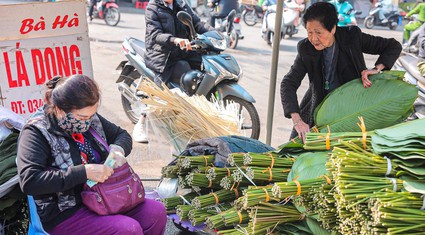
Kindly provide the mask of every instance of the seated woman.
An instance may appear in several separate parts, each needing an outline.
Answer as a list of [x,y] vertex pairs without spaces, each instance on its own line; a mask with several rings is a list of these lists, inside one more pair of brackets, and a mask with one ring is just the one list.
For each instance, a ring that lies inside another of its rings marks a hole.
[[56,77],[47,83],[48,89],[45,96],[46,105],[31,117],[21,132],[18,148],[18,170],[21,188],[25,194],[33,195],[41,221],[45,230],[51,234],[149,234],[153,235],[164,234],[166,223],[166,211],[162,203],[147,199],[128,212],[116,215],[100,216],[86,208],[82,203],[80,194],[86,181],[90,180],[101,183],[108,179],[113,173],[113,169],[103,164],[109,153],[90,133],[89,128],[93,128],[110,146],[111,153],[122,153],[113,155],[117,158],[128,155],[132,148],[132,140],[129,134],[124,130],[97,114],[100,97],[100,91],[94,80],[84,75],[75,75],[68,78]]

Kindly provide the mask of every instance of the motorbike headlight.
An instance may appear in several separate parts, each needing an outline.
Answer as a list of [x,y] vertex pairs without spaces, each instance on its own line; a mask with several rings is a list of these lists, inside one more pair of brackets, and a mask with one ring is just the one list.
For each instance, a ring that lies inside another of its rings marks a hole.
[[213,38],[209,38],[210,41],[214,47],[220,49],[220,50],[224,50],[228,47],[227,46],[226,40],[220,40]]

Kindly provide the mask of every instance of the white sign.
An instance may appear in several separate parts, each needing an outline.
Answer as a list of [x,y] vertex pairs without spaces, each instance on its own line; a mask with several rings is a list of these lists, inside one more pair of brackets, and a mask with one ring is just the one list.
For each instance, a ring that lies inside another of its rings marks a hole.
[[43,105],[43,97],[45,90],[45,83],[55,76],[60,75],[65,77],[75,74],[83,74],[93,78],[86,16],[85,1],[79,0],[77,1],[69,1],[45,3],[32,3],[9,5],[0,5],[0,52],[0,105],[10,109],[19,114],[28,117]]

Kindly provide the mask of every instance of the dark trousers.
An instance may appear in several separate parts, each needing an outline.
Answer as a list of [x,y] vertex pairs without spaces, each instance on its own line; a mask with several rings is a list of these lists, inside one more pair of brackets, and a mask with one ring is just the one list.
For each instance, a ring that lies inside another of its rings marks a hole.
[[210,24],[214,29],[215,27],[215,20],[218,19],[223,19],[228,16],[226,15],[228,14],[218,13],[212,13],[211,16],[210,20]]

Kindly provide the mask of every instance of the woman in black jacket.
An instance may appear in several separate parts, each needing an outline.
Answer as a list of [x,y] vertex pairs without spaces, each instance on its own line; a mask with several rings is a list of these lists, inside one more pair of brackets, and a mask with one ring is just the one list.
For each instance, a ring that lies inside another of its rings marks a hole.
[[[363,33],[357,26],[343,27],[337,27],[338,19],[336,9],[332,4],[325,2],[317,2],[309,7],[303,17],[303,22],[307,30],[308,38],[301,40],[298,44],[298,54],[289,72],[285,75],[281,84],[281,99],[285,117],[292,119],[294,127],[291,138],[297,135],[304,140],[306,134],[314,124],[313,115],[314,110],[322,101],[327,94],[336,88],[356,78],[361,78],[365,89],[373,84],[369,81],[368,76],[391,68],[400,54],[402,49],[400,43],[393,38],[387,39]],[[309,87],[299,106],[296,93],[306,73],[308,74],[309,82]],[[363,53],[379,55],[374,68],[367,69],[364,58]]]

